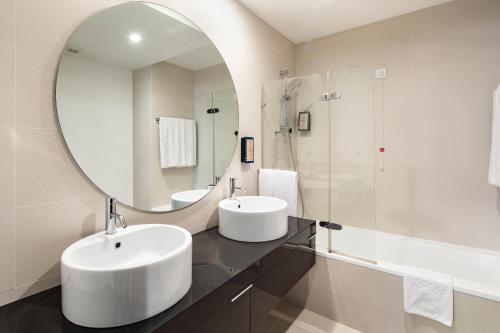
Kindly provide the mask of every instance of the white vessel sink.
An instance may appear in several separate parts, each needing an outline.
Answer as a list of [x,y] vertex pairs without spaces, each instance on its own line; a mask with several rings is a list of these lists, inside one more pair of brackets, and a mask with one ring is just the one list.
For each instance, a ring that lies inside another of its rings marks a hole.
[[288,230],[288,224],[287,203],[283,200],[271,197],[259,196],[244,196],[232,200],[226,199],[219,202],[219,232],[224,236],[234,240],[250,242],[259,242],[268,241],[280,238],[287,234]]
[[210,189],[196,189],[194,190],[189,190],[175,193],[171,195],[171,206],[172,210],[180,209],[181,208],[190,205],[195,202],[201,199],[210,192]]
[[101,328],[125,325],[151,317],[169,308],[182,298],[190,288],[192,280],[192,237],[188,231],[179,227],[168,225],[150,225],[135,225],[124,229],[118,229],[115,235],[108,236],[102,232],[87,237],[78,241],[67,248],[62,255],[61,262],[62,294],[62,311],[66,318],[72,322],[81,326]]

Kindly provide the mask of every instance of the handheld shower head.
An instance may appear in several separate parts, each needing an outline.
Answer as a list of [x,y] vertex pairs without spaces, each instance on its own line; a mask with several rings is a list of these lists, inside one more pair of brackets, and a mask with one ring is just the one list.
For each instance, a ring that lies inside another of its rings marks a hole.
[[304,81],[301,79],[297,79],[292,82],[292,83],[297,82],[293,87],[291,91],[288,95],[289,97],[293,96],[293,95],[297,90],[298,89],[303,85]]
[[303,85],[304,81],[303,79],[297,78],[296,78],[289,83],[286,90],[290,90],[290,92],[289,93],[285,92],[285,93],[283,96],[283,100],[290,100],[294,93]]

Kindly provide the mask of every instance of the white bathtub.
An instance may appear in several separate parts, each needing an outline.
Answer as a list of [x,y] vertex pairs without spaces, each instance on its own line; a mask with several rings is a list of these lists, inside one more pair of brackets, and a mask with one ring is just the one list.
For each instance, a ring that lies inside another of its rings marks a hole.
[[[330,254],[327,250],[327,229],[317,226],[317,253],[322,256],[401,276],[403,275],[405,265],[414,266],[434,271],[450,274],[453,278],[454,290],[495,301],[500,303],[500,252],[493,251],[410,237],[345,226],[342,231],[332,231],[332,246],[335,252]],[[356,259],[356,257],[370,260],[369,261]]]

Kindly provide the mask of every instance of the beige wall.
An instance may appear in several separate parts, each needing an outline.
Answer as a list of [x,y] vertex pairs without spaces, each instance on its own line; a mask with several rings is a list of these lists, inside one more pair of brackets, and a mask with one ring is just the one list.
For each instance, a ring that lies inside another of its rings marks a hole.
[[[385,137],[385,172],[375,171],[376,205],[376,227],[383,231],[496,250],[500,250],[500,224],[497,189],[487,183],[492,105],[492,92],[500,82],[500,2],[496,0],[457,0],[447,4],[340,33],[296,46],[296,74],[302,75],[330,69],[357,66],[373,69],[387,66],[388,76],[385,80],[375,82],[375,114],[376,148],[382,145],[382,129]],[[381,126],[381,95],[383,99],[384,130]],[[376,166],[380,164],[380,154],[376,153]]]
[[302,307],[366,333],[477,333],[481,332],[488,333],[498,332],[500,325],[500,303],[480,298],[459,292],[454,292],[454,321],[452,329],[431,319],[405,313],[403,305],[403,281],[401,277],[352,264],[317,256],[316,266],[301,280],[297,284],[286,297],[287,301],[297,306]]
[[[123,1],[82,0],[53,0],[49,1],[19,0],[5,0],[0,2],[0,108],[0,227],[0,305],[59,283],[59,259],[63,249],[79,238],[102,229],[104,224],[104,198],[77,170],[65,149],[56,124],[53,101],[53,82],[59,56],[69,36],[85,18],[102,9]],[[279,69],[293,67],[293,44],[233,0],[196,1],[160,0],[160,4],[166,5],[188,16],[210,37],[224,57],[233,76],[240,103],[240,130],[243,135],[260,137],[260,84],[275,78]],[[193,232],[201,231],[215,222],[217,202],[221,199],[225,181],[198,204],[176,212],[165,214],[144,214],[118,208],[130,223],[173,223],[181,225]],[[260,150],[256,150],[256,163],[250,166],[241,167],[236,153],[228,174],[237,177],[240,184],[246,187],[249,193],[256,193],[256,171],[260,164]]]
[[215,90],[221,90],[234,89],[233,80],[229,71],[225,64],[220,64],[218,65],[212,66],[201,69],[194,72],[194,97],[195,97],[201,94],[206,94],[210,93]]

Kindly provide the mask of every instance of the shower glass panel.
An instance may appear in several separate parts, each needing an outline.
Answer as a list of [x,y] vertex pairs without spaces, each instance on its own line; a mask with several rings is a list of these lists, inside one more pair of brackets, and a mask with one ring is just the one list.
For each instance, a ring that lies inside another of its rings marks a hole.
[[329,221],[329,187],[328,183],[329,171],[329,138],[330,132],[329,128],[330,110],[330,102],[322,100],[320,96],[327,91],[327,76],[325,72],[302,77],[304,81],[300,89],[296,92],[296,97],[290,111],[293,113],[291,119],[297,119],[299,112],[309,112],[310,116],[310,131],[299,131],[294,129],[294,138],[297,155],[297,166],[296,170],[299,174],[299,178],[303,196],[302,201],[304,205],[304,212],[303,217],[309,219],[325,221]]
[[[299,175],[299,201],[304,205],[299,205],[299,216],[318,221],[316,245],[320,251],[333,252],[371,261],[376,259],[374,196],[374,129],[373,106],[373,79],[370,70],[358,68],[350,68],[340,71],[330,71],[294,78],[288,78],[267,83],[262,86],[262,124],[263,168],[296,170]],[[300,112],[308,112],[310,117],[310,131],[298,131],[297,120]],[[280,131],[280,127],[283,123],[283,111],[285,107],[288,112],[288,121],[291,131]],[[330,222],[342,225],[342,230],[334,230],[320,226],[319,221]],[[285,103],[287,88],[296,87],[298,82],[299,86]]]
[[275,132],[280,131],[281,109],[282,98],[284,94],[285,80],[279,80],[264,84],[262,87],[262,102],[261,106],[262,112],[261,116],[262,124],[263,168],[286,169],[290,169],[289,163],[290,157],[289,149],[285,149],[288,144],[284,135],[279,135]]
[[[331,104],[326,100],[322,100],[321,96],[327,92],[328,88],[327,72],[323,72],[302,77],[288,78],[267,83],[262,86],[262,123],[263,167],[267,168],[293,170],[299,173],[299,181],[298,216],[319,221],[329,221],[330,212],[329,187],[330,157],[330,112]],[[300,112],[308,112],[310,119],[310,131],[298,131],[297,124],[297,119]],[[316,243],[328,251],[328,230],[317,227],[318,240]],[[291,130],[283,130],[284,116],[288,118],[288,124]]]
[[331,71],[329,76],[331,91],[341,95],[341,97],[331,102],[332,119],[330,124],[331,136],[331,157],[330,164],[331,186],[331,220],[343,226],[342,230],[331,232],[331,246],[330,251],[372,261],[376,261],[375,214],[374,185],[374,153],[375,149],[374,132],[374,108],[373,93],[374,89],[373,72],[367,69],[357,68],[349,68],[339,71]]

